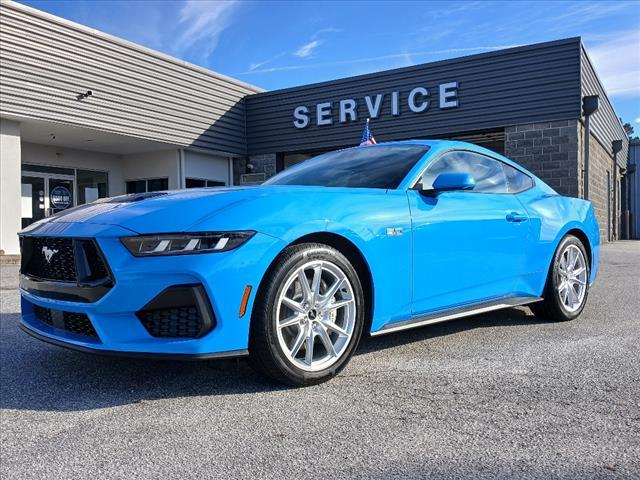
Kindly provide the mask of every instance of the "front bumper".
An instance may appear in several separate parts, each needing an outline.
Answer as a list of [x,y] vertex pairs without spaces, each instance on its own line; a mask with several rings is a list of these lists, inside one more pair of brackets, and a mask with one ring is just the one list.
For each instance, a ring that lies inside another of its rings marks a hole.
[[[132,256],[120,241],[120,237],[132,234],[127,230],[114,226],[79,224],[66,224],[66,228],[57,227],[56,232],[38,231],[37,235],[52,236],[95,237],[115,278],[114,284],[106,294],[93,303],[69,301],[38,296],[37,292],[21,289],[22,303],[21,327],[28,333],[47,342],[87,352],[136,357],[211,358],[242,355],[247,353],[251,312],[259,283],[271,262],[284,247],[284,241],[259,233],[238,249],[222,253],[142,258]],[[172,286],[202,284],[215,316],[215,327],[201,338],[164,338],[151,336],[136,314],[161,293]],[[87,315],[97,334],[96,338],[80,335],[54,327],[39,320],[34,312],[36,307]],[[240,318],[239,308],[246,285],[253,286],[246,314]]]

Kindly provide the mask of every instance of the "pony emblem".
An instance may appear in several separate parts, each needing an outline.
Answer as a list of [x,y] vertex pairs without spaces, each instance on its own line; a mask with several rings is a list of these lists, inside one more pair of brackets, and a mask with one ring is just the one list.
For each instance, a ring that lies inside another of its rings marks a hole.
[[50,263],[52,258],[54,254],[58,253],[58,249],[51,249],[47,246],[43,246],[42,249],[42,253],[44,256],[47,263]]

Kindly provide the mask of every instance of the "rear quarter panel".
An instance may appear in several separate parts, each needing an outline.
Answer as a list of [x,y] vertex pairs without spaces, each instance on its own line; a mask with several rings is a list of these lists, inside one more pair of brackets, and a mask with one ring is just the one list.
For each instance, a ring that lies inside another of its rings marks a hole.
[[525,273],[516,286],[516,294],[542,295],[551,262],[557,247],[563,237],[572,230],[578,230],[584,233],[589,243],[588,248],[591,253],[591,269],[590,284],[596,277],[599,258],[600,246],[599,229],[593,208],[590,202],[580,199],[561,196],[542,189],[535,188],[517,195],[529,215],[531,223],[530,238],[528,245],[524,271]]

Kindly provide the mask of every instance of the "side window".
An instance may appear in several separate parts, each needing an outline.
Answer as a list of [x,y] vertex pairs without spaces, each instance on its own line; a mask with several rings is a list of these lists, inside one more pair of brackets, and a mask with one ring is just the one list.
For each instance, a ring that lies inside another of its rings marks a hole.
[[508,189],[509,193],[517,193],[525,191],[532,187],[534,183],[531,177],[506,164],[502,164],[506,175],[508,185]]
[[432,164],[428,166],[422,178],[422,182],[423,188],[427,189],[432,188],[433,183],[438,175],[442,173],[468,173],[474,178],[476,185],[473,191],[477,192],[492,193],[508,193],[508,184],[502,162],[497,161],[482,155],[471,152],[463,151],[455,151],[446,154],[438,159]]

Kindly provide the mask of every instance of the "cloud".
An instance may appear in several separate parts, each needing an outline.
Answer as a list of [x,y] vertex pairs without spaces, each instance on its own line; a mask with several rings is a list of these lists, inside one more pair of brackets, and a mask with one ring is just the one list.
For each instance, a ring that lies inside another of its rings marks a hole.
[[209,0],[187,0],[180,11],[178,21],[183,30],[176,40],[173,48],[180,54],[193,47],[197,44],[201,45],[203,53],[207,55],[214,51],[218,43],[220,35],[231,23],[231,19],[239,4],[234,0],[225,1]]
[[270,73],[282,71],[300,70],[311,68],[318,68],[331,67],[339,65],[349,65],[355,63],[360,63],[375,62],[385,60],[401,60],[408,64],[413,64],[416,57],[421,57],[444,54],[473,53],[505,49],[514,47],[519,45],[499,45],[495,46],[483,46],[464,48],[453,48],[440,50],[418,51],[410,52],[406,51],[401,53],[347,60],[339,60],[331,62],[297,65],[293,65],[265,68],[257,68],[251,71],[243,72],[243,74],[249,74]]
[[284,56],[288,53],[286,52],[282,52],[266,60],[254,63],[249,64],[249,71],[253,71],[262,67],[274,61],[275,60]]
[[597,2],[586,2],[570,4],[572,6],[564,12],[556,14],[550,17],[549,20],[562,25],[565,27],[570,26],[572,27],[593,21],[613,14],[632,6],[636,8],[635,2],[612,2],[608,3],[599,1]]
[[317,47],[323,43],[323,41],[320,37],[330,33],[335,33],[340,32],[343,30],[332,27],[328,27],[317,30],[310,38],[310,41],[299,48],[291,54],[300,58],[309,58]]
[[306,58],[310,56],[313,52],[313,50],[321,44],[321,40],[314,40],[302,46],[292,54],[300,58]]
[[616,32],[609,39],[588,48],[589,55],[600,78],[610,96],[627,97],[635,97],[640,96],[640,44],[640,29],[624,32]]
[[343,31],[342,29],[338,29],[333,27],[326,27],[328,28],[323,28],[316,31],[311,37],[312,41],[316,39],[322,35],[330,33],[338,33]]
[[471,11],[480,9],[481,8],[485,8],[493,2],[472,1],[474,2],[467,1],[455,3],[449,1],[446,7],[438,8],[429,8],[426,12],[430,18],[439,19],[446,17],[456,17],[459,15],[467,13]]
[[635,122],[640,124],[640,117],[637,117],[635,120]]

